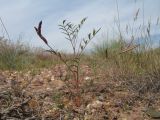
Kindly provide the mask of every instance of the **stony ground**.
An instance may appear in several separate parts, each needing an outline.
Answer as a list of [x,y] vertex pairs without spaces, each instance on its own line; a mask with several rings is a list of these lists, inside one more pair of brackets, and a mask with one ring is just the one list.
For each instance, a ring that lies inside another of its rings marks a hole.
[[129,89],[125,81],[121,80],[117,80],[112,76],[110,71],[104,75],[103,74],[95,75],[90,68],[86,65],[81,66],[82,75],[81,79],[83,92],[81,94],[81,101],[82,103],[80,107],[76,107],[73,102],[70,98],[70,94],[68,90],[65,85],[63,78],[66,74],[65,66],[61,65],[58,65],[48,69],[32,70],[24,72],[10,71],[0,71],[0,119],[5,120],[42,120],[146,120],[155,119],[160,120],[160,93],[150,94],[152,93],[140,94],[139,92],[135,92]]

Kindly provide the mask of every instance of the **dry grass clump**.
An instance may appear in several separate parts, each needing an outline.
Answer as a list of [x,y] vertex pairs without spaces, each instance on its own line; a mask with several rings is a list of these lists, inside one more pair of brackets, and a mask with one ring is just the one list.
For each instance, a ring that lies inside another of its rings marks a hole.
[[[100,74],[113,74],[112,77],[118,80],[124,80],[129,83],[132,83],[129,85],[133,87],[135,84],[140,87],[141,86],[143,90],[142,91],[146,91],[154,92],[151,90],[155,89],[159,91],[159,83],[160,77],[159,79],[160,72],[159,74],[160,65],[159,58],[160,60],[159,48],[153,48],[149,50],[144,50],[144,49],[140,51],[135,50],[133,51],[129,51],[125,53],[120,54],[119,51],[121,51],[121,48],[119,42],[114,41],[109,47],[102,45],[97,46],[94,50],[93,54],[91,55],[90,60],[92,62],[88,63],[97,71],[100,69],[102,69],[103,73]],[[137,81],[136,83],[132,84],[133,81]],[[138,89],[136,86],[135,90],[139,90],[140,88]],[[106,48],[107,50],[107,58],[106,55]]]
[[27,66],[31,61],[28,59],[27,58],[31,57],[29,52],[29,48],[26,46],[18,42],[17,43],[13,43],[6,39],[2,38],[0,40],[0,69],[22,69],[26,67],[24,66]]
[[32,48],[28,45],[25,44],[18,41],[16,42],[12,42],[9,40],[2,37],[0,39],[0,69],[3,70],[19,70],[36,69],[45,67],[49,67],[54,65],[60,62],[59,61],[56,57],[55,57],[49,53],[45,52],[44,51],[44,50],[37,48],[36,49]]

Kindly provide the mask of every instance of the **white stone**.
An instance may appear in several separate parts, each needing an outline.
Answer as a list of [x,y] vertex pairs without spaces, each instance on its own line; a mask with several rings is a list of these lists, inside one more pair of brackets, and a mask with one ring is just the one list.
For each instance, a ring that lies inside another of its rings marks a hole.
[[88,76],[83,79],[87,80],[91,80],[91,77],[88,77]]
[[53,75],[51,78],[51,81],[54,81],[55,79]]

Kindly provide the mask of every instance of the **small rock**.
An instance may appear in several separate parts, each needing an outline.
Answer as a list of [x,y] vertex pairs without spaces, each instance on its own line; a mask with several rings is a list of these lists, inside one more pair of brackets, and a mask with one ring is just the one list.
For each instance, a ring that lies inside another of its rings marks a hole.
[[46,89],[47,91],[51,91],[53,90],[49,87],[47,87]]
[[103,106],[103,102],[102,102],[98,100],[97,100],[95,101],[94,101],[90,104],[87,105],[87,108],[88,110],[100,108]]
[[88,77],[88,76],[83,79],[87,80],[91,80],[91,77]]
[[59,90],[63,88],[65,84],[63,81],[59,80],[55,80],[51,82],[50,85],[53,89]]
[[104,96],[100,95],[102,96],[98,96],[99,101],[104,101],[105,100]]
[[44,84],[44,80],[40,77],[38,75],[38,77],[32,80],[32,84],[35,86],[42,86]]
[[7,83],[5,77],[1,75],[0,76],[0,85],[3,85]]
[[55,79],[53,75],[51,78],[51,81],[54,81]]

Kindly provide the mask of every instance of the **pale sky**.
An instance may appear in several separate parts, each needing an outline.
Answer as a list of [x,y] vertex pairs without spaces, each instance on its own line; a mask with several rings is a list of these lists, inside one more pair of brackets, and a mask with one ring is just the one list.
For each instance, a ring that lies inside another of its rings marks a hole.
[[[43,32],[48,40],[48,42],[57,47],[57,49],[66,50],[70,50],[70,45],[67,40],[65,40],[63,35],[58,28],[58,24],[59,24],[65,19],[66,19],[74,23],[79,23],[80,20],[85,17],[89,17],[88,18],[82,29],[82,33],[80,35],[86,36],[85,32],[86,33],[90,31],[94,28],[102,28],[98,35],[93,41],[97,42],[101,38],[102,34],[107,34],[107,30],[109,35],[109,36],[113,36],[112,31],[113,27],[115,27],[115,18],[117,18],[116,0],[0,0],[0,17],[2,18],[5,25],[9,33],[11,38],[13,41],[17,40],[21,35],[24,41],[34,46],[40,46],[44,47],[44,43],[38,38],[35,32],[34,28],[39,22],[41,19],[43,22]],[[140,10],[137,22],[134,27],[135,27],[142,23],[143,19],[143,1],[144,1],[144,17],[146,24],[148,20],[151,20],[153,26],[155,26],[157,19],[160,15],[160,0],[122,0],[117,0],[118,2],[120,22],[121,22],[121,28],[125,28],[125,25],[129,23],[132,24],[136,12],[140,7]],[[152,34],[156,35],[160,33],[160,29],[154,27]],[[5,35],[1,25],[0,26],[0,36]]]

